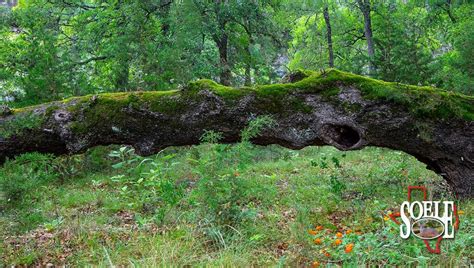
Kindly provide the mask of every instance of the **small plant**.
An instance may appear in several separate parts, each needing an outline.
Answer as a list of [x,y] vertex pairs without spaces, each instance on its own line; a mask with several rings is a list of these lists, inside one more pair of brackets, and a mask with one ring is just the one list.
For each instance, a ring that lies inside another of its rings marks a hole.
[[[118,162],[112,165],[112,168],[118,170],[125,170],[128,175],[134,174],[139,175],[143,171],[143,167],[145,163],[152,160],[147,158],[144,159],[136,154],[134,149],[126,146],[123,146],[116,150],[111,151],[108,156],[114,159],[118,160]],[[135,164],[139,162],[139,165]]]
[[82,162],[82,156],[78,155],[74,156],[69,156],[57,157],[53,163],[53,166],[56,173],[63,179],[72,177],[78,174],[80,170]]
[[342,196],[342,192],[347,188],[345,184],[340,180],[338,176],[334,175],[331,175],[330,178],[330,183],[331,191],[335,194],[341,196]]
[[151,163],[153,167],[143,180],[138,180],[135,185],[144,192],[151,191],[145,200],[143,200],[144,204],[156,203],[158,207],[155,212],[154,220],[158,223],[163,222],[167,213],[180,202],[184,195],[184,191],[181,185],[175,183],[168,174],[171,169],[171,165],[167,164],[175,155],[169,155],[164,157],[161,161],[155,161]]
[[119,169],[131,164],[137,161],[138,160],[135,156],[134,149],[126,146],[122,146],[124,147],[121,147],[117,150],[112,151],[109,153],[109,157],[114,158],[119,160],[119,162],[111,166],[115,169]]
[[118,174],[110,178],[119,188],[119,193],[129,209],[139,210],[145,214],[153,215],[151,218],[145,215],[137,216],[137,221],[141,225],[152,221],[161,224],[170,210],[179,203],[183,196],[184,192],[181,186],[175,183],[172,177],[172,166],[180,163],[176,161],[172,162],[176,154],[169,154],[165,155],[159,154],[156,159],[143,159],[140,163],[136,164],[141,158],[135,155],[133,150],[123,146],[119,150],[113,151],[108,155],[121,161],[113,165],[113,169],[120,170],[125,169],[128,175]]
[[63,222],[64,221],[62,217],[60,217],[58,218],[53,220],[53,221],[46,223],[43,224],[43,226],[47,232],[53,232],[58,229],[58,228]]
[[341,166],[338,158],[334,156],[331,158],[331,160],[333,163],[335,167],[336,168],[341,168]]
[[[248,197],[251,187],[247,180],[240,175],[240,172],[246,169],[252,162],[252,158],[254,157],[253,148],[250,142],[252,138],[257,137],[265,127],[271,126],[274,122],[269,116],[263,116],[251,121],[247,127],[241,132],[242,142],[232,147],[221,145],[214,144],[222,138],[221,134],[209,131],[200,139],[208,144],[207,151],[202,152],[196,160],[195,170],[201,177],[195,190],[192,191],[191,203],[198,206],[200,211],[201,217],[205,219],[205,223],[203,227],[205,231],[215,243],[224,247],[226,238],[231,237],[236,233],[236,229],[247,216],[251,215],[242,209],[249,202]],[[235,161],[228,161],[231,159]]]
[[326,162],[327,158],[328,157],[324,156],[321,158],[321,163],[320,161],[319,165],[321,169],[325,169],[328,168],[328,163]]
[[241,136],[241,142],[244,143],[250,142],[251,139],[256,137],[266,128],[270,127],[275,124],[275,120],[270,116],[266,115],[258,117],[257,118],[251,121],[250,122],[248,126],[242,131]]
[[200,141],[203,143],[215,144],[219,142],[222,138],[222,133],[211,130],[205,130],[204,134],[201,136]]

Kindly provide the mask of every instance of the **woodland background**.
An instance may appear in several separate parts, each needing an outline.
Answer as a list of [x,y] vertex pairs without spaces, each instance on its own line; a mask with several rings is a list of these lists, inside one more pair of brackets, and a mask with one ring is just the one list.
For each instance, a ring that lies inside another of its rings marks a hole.
[[237,86],[278,82],[287,71],[303,68],[316,70],[331,67],[384,80],[417,85],[433,85],[447,90],[473,94],[474,78],[474,37],[473,4],[468,1],[445,0],[403,1],[371,1],[367,0],[341,1],[280,1],[270,0],[228,1],[119,0],[101,1],[55,0],[23,0],[13,9],[5,7],[0,10],[0,92],[3,101],[15,99],[21,105],[33,104],[66,97],[93,93],[138,90],[164,90],[181,86],[192,80],[203,78],[215,79],[223,84]]
[[[22,265],[123,266],[275,266],[363,266],[372,265],[473,267],[474,257],[474,200],[457,200],[461,225],[454,240],[442,240],[442,254],[430,254],[420,239],[401,240],[398,226],[387,217],[407,198],[407,185],[427,186],[430,200],[454,200],[446,181],[413,157],[400,151],[370,147],[359,151],[343,152],[331,147],[309,147],[296,151],[276,146],[259,147],[251,144],[249,140],[270,124],[261,118],[251,122],[242,132],[242,141],[236,145],[218,144],[221,134],[209,130],[201,138],[202,145],[169,148],[149,157],[139,157],[131,147],[115,145],[90,149],[85,154],[56,157],[48,154],[28,153],[9,160],[0,168],[0,266]],[[292,0],[213,0],[21,0],[17,2],[0,0],[0,105],[18,108],[73,96],[109,92],[144,90],[164,90],[185,87],[190,81],[206,78],[237,87],[279,82],[287,74],[300,68],[321,71],[331,67],[384,80],[417,85],[430,85],[468,95],[474,95],[474,2],[452,0],[340,0],[314,1]],[[23,124],[35,125],[34,118]]]

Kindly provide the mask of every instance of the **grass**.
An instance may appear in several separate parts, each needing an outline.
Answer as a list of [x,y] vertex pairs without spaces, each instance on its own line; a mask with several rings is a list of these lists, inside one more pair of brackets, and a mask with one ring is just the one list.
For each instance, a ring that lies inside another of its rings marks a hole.
[[[315,262],[322,264],[351,265],[470,266],[474,257],[474,221],[471,213],[474,204],[472,200],[461,201],[459,205],[464,212],[456,239],[442,242],[443,253],[438,255],[428,253],[420,239],[401,240],[397,226],[385,217],[406,199],[407,185],[426,185],[433,199],[451,199],[444,181],[412,157],[401,152],[377,148],[369,148],[355,152],[342,152],[330,147],[309,147],[299,151],[292,151],[278,146],[254,147],[245,142],[235,145],[212,144],[219,136],[211,133],[202,145],[183,148],[169,148],[152,157],[144,158],[138,156],[128,147],[98,147],[83,155],[57,158],[36,154],[26,155],[9,162],[0,171],[0,181],[3,188],[3,197],[1,201],[0,236],[4,238],[0,243],[1,265],[45,265],[49,263],[76,266],[94,265],[103,266],[121,265],[226,266],[308,266]],[[334,246],[337,231],[343,233],[340,245]],[[350,243],[354,244],[353,252],[347,253],[343,250]],[[317,227],[323,228],[314,234],[308,234]],[[313,243],[316,238],[321,239],[321,244]],[[10,197],[12,190],[19,190]]]

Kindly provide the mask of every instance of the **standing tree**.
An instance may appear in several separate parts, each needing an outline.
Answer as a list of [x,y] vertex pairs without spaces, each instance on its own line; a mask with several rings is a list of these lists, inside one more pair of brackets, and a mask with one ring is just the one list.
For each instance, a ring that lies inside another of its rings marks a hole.
[[332,39],[332,31],[331,26],[329,13],[328,9],[328,5],[326,2],[323,8],[323,11],[326,27],[327,42],[328,50],[328,64],[330,68],[333,68],[334,66],[334,57]]
[[209,33],[218,49],[220,64],[219,82],[224,85],[231,85],[232,73],[229,58],[229,31],[228,26],[231,20],[231,4],[226,0],[219,0],[207,1],[195,0],[194,2],[202,16],[203,25],[207,33]]
[[367,53],[369,60],[369,73],[370,75],[374,75],[376,69],[374,63],[375,48],[374,44],[372,28],[371,15],[371,5],[370,0],[357,0],[357,5],[361,12],[364,18],[364,31],[365,37],[367,44]]

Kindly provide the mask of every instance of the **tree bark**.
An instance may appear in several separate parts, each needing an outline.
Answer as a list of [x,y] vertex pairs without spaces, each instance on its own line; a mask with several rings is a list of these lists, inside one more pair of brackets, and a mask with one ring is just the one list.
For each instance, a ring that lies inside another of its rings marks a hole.
[[251,86],[252,84],[251,70],[251,66],[250,62],[248,62],[246,63],[245,72],[245,76],[244,85],[247,86]]
[[247,33],[249,37],[249,44],[247,44],[246,49],[247,56],[245,68],[245,74],[244,85],[247,86],[251,86],[252,84],[252,78],[251,74],[252,66],[252,59],[251,46],[252,46],[254,42],[253,37],[250,31],[247,32]]
[[371,10],[370,0],[357,0],[358,6],[362,13],[364,18],[364,34],[366,39],[367,45],[367,50],[369,61],[369,74],[372,75],[375,73],[374,57],[375,53],[373,37],[372,29],[371,24],[371,18],[370,14]]
[[447,14],[450,19],[452,23],[456,23],[457,21],[453,14],[452,13],[452,1],[450,0],[446,0],[445,7],[446,5],[445,11],[446,9]]
[[326,25],[327,33],[328,53],[328,63],[330,68],[333,68],[334,66],[334,56],[333,51],[332,32],[328,8],[328,6],[326,5],[323,10],[324,17]]
[[402,151],[412,155],[445,178],[459,197],[474,197],[474,98],[455,93],[447,95],[439,90],[422,88],[374,80],[334,70],[319,75],[308,71],[291,77],[289,83],[237,89],[223,86],[209,80],[202,80],[190,84],[182,90],[146,92],[109,93],[74,98],[11,111],[7,108],[0,109],[0,161],[33,151],[58,155],[80,153],[93,146],[115,144],[128,144],[133,146],[140,155],[154,154],[167,147],[197,144],[205,129],[222,132],[224,143],[239,142],[241,130],[252,120],[261,115],[270,115],[276,123],[251,141],[259,145],[276,144],[295,149],[316,145],[331,145],[341,150],[356,150],[368,146],[384,147]]
[[119,59],[119,65],[117,68],[115,80],[115,90],[118,91],[127,91],[129,87],[129,71],[130,71],[128,59]]
[[230,16],[226,10],[225,6],[228,1],[219,0],[215,0],[214,5],[214,12],[217,21],[218,31],[214,33],[213,38],[215,42],[219,52],[220,64],[221,69],[219,79],[221,84],[227,86],[231,85],[231,81],[232,75],[230,65],[228,59],[228,35],[226,27]]
[[231,72],[230,67],[228,61],[228,39],[227,34],[224,33],[216,42],[219,52],[221,70],[220,73],[220,83],[227,86],[231,84]]

